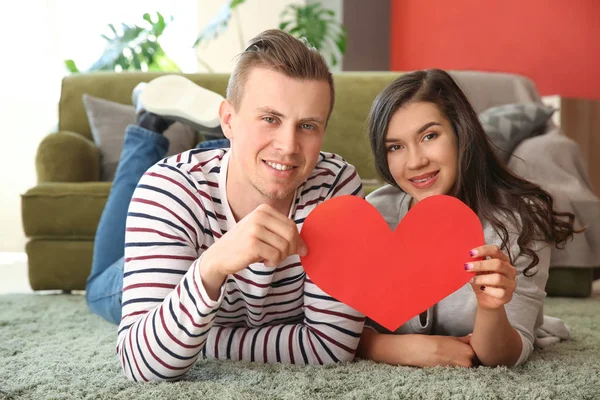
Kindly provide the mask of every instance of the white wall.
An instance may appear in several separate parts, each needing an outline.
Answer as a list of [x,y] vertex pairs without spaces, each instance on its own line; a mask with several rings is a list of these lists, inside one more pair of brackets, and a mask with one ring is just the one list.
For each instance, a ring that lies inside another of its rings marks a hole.
[[20,195],[36,184],[34,158],[40,140],[55,128],[57,121],[57,103],[59,98],[61,79],[67,73],[62,63],[65,58],[74,58],[80,68],[86,69],[101,53],[105,42],[98,36],[106,31],[106,24],[110,22],[119,23],[123,21],[142,22],[141,17],[144,12],[160,11],[174,14],[179,24],[174,23],[165,31],[164,48],[188,72],[196,72],[196,56],[192,47],[198,28],[196,24],[197,3],[184,0],[173,0],[167,3],[161,0],[129,0],[125,3],[119,0],[104,0],[100,2],[83,2],[79,0],[24,0],[0,3],[0,13],[3,17],[3,22],[0,26],[0,35],[3,39],[3,58],[0,64],[0,130],[2,135],[0,163],[0,252],[23,252],[26,240],[22,230],[20,200]]
[[2,154],[0,161],[0,251],[23,251],[25,240],[21,224],[20,199],[19,195],[35,184],[34,156],[40,139],[48,132],[55,123],[56,103],[61,82],[55,78],[59,73],[60,67],[53,42],[55,29],[52,20],[48,19],[48,1],[23,1],[0,5],[4,21],[0,26],[0,35],[3,39],[3,57],[0,75],[0,120],[2,136]]

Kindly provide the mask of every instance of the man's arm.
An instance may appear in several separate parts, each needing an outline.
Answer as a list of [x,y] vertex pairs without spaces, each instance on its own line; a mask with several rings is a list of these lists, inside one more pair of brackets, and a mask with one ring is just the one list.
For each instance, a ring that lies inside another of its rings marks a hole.
[[[303,317],[302,323],[276,325],[262,328],[236,328],[216,327],[210,332],[206,347],[206,353],[217,358],[244,360],[262,362],[275,362],[305,364],[321,364],[352,360],[356,351],[364,323],[364,316],[345,304],[339,302],[325,293],[306,276],[302,269],[297,276],[290,277],[290,281],[304,285],[303,306]],[[334,154],[321,153],[326,157],[318,165],[314,177],[307,182],[310,188],[305,194],[308,201],[318,198],[322,200],[343,195],[355,195],[363,197],[362,184],[354,168]],[[306,213],[302,210],[296,219],[303,219]],[[280,309],[289,309],[289,304],[282,304]],[[298,204],[298,209],[309,210],[302,204]],[[278,312],[276,308],[269,312]],[[300,308],[298,316],[302,316]]]
[[133,381],[164,380],[177,379],[193,365],[204,345],[222,297],[215,301],[211,300],[202,286],[199,276],[197,257],[206,246],[204,242],[205,235],[218,235],[220,232],[212,232],[202,203],[197,195],[198,189],[185,173],[164,164],[157,164],[142,177],[133,195],[127,218],[122,306],[122,319],[118,333],[117,352],[126,376]]
[[[207,356],[222,359],[242,360],[265,363],[316,364],[326,364],[352,360],[358,344],[364,323],[364,316],[325,294],[307,279],[304,283],[304,319],[298,323],[286,323],[258,328],[232,327],[214,327],[208,334],[205,351]],[[269,312],[277,312],[276,308]],[[303,310],[299,309],[299,317]],[[283,304],[281,308],[289,307]]]

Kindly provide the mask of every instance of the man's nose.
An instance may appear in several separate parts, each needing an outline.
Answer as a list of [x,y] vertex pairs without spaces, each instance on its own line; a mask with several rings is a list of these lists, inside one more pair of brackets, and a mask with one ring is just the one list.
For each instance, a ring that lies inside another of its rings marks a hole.
[[276,136],[275,141],[275,147],[279,150],[286,154],[293,154],[298,152],[298,144],[297,130],[296,126],[283,126],[279,131]]

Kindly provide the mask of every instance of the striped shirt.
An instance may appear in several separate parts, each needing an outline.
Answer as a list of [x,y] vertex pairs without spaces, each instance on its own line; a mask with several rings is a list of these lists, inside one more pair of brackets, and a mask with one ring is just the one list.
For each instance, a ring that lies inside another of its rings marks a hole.
[[[363,328],[365,316],[325,294],[307,277],[297,255],[288,256],[277,268],[269,268],[258,262],[226,278],[217,301],[211,300],[202,284],[197,265],[204,251],[236,224],[227,201],[225,182],[230,151],[194,149],[161,161],[148,170],[138,184],[130,204],[126,226],[125,260],[122,305],[122,319],[118,331],[117,352],[126,376],[133,381],[166,380],[178,379],[190,369],[199,357],[253,361],[267,363],[321,364],[352,360]],[[337,155],[322,152],[316,168],[296,192],[289,216],[300,230],[308,213],[322,201],[338,195],[363,195],[362,185],[354,168]]]

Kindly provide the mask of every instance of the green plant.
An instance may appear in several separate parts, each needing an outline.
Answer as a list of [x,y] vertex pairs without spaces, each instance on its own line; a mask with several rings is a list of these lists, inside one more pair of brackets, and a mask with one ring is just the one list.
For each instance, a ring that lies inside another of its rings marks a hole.
[[[156,22],[152,19],[149,13],[143,14],[143,19],[147,22],[146,26],[121,24],[121,31],[117,30],[112,23],[108,25],[114,36],[100,35],[108,42],[102,55],[87,71],[109,70],[119,71],[138,70],[157,71],[180,72],[180,69],[174,61],[168,57],[158,41],[167,25],[167,23],[161,13],[157,12]],[[80,72],[74,61],[70,59],[65,61],[65,65],[70,72]]]
[[[325,8],[318,2],[305,5],[290,4],[281,12],[279,28],[298,38],[304,38],[322,54],[331,67],[336,65],[346,50],[347,34],[345,27],[335,17],[335,12]],[[217,15],[202,31],[197,38],[193,46],[196,47],[217,37],[227,29],[230,20],[233,16],[235,20],[241,51],[246,47],[242,32],[237,7],[247,0],[231,0],[222,7]],[[209,71],[210,67],[203,63]]]
[[347,37],[347,32],[345,27],[340,22],[336,20],[334,11],[323,8],[320,3],[313,3],[302,6],[294,4],[289,4],[280,15],[281,21],[279,28],[298,38],[304,38],[321,53],[331,66],[335,66],[346,51]]

